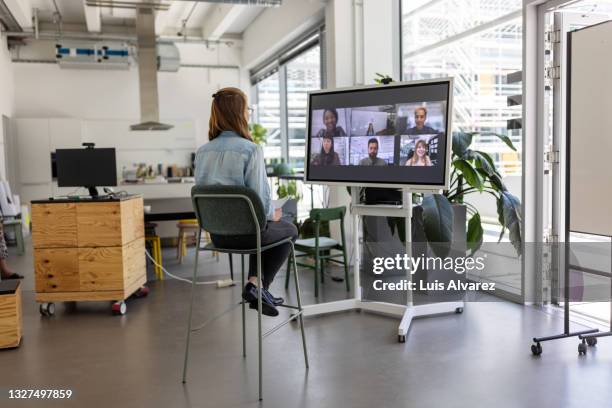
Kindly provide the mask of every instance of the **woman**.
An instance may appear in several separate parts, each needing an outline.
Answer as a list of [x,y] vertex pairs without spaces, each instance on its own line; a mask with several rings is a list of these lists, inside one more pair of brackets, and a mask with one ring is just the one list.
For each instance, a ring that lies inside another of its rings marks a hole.
[[9,279],[22,279],[24,277],[12,271],[7,264],[6,260],[8,257],[8,251],[5,239],[3,230],[2,217],[0,217],[0,276],[2,280]]
[[[262,149],[254,143],[248,129],[249,110],[245,93],[236,88],[224,88],[215,93],[213,97],[209,127],[209,142],[198,149],[195,161],[195,176],[197,185],[236,185],[249,187],[257,193],[261,200],[268,219],[267,226],[261,233],[261,245],[264,246],[288,237],[296,240],[298,233],[296,227],[291,223],[281,220],[282,210],[273,208],[271,204],[271,195],[267,179]],[[257,281],[257,255],[251,255],[249,265],[249,278],[242,295],[252,309],[257,309],[259,291],[257,286],[262,285],[262,313],[271,316],[279,315],[276,306],[283,303],[283,299],[272,296],[268,289],[278,271],[290,254],[290,243],[266,250],[262,255],[262,270],[263,282]],[[220,247],[239,249],[253,248],[255,243],[254,237],[229,237],[212,235],[213,243]]]
[[323,136],[328,135],[331,137],[335,137],[346,136],[346,132],[344,130],[341,126],[337,126],[338,118],[338,114],[337,110],[333,108],[329,108],[324,110],[323,115],[323,121],[325,128],[319,131],[316,136],[320,138],[325,137]]
[[422,139],[417,141],[415,148],[415,152],[411,158],[406,161],[405,166],[432,166],[431,160],[428,155],[427,150],[427,143]]
[[321,149],[319,154],[315,155],[312,161],[312,165],[317,166],[340,165],[340,160],[338,154],[334,150],[334,144],[332,135],[325,134],[322,140]]

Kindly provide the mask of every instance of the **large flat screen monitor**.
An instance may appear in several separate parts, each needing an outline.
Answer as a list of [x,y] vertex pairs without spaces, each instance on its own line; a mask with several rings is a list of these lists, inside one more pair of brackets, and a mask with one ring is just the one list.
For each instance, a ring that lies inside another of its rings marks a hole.
[[87,148],[83,149],[57,149],[56,154],[57,176],[58,187],[91,187],[90,192],[94,196],[94,191],[96,186],[117,186],[116,156],[114,148]]
[[384,187],[405,187],[419,189],[448,189],[451,145],[452,78],[319,91],[309,93],[305,181],[313,183]]

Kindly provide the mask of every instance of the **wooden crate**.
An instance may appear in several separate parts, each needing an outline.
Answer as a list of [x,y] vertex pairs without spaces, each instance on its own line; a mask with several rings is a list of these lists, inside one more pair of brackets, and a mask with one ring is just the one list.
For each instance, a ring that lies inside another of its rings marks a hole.
[[0,284],[0,349],[5,348],[11,348],[18,347],[20,343],[22,335],[22,317],[21,294],[21,287],[19,281],[5,281]]
[[32,207],[32,231],[34,251],[34,262],[36,282],[36,300],[40,302],[102,300],[124,300],[146,283],[146,266],[144,236],[144,222],[143,201],[140,196],[128,199],[98,202],[71,202],[43,203],[33,202]]

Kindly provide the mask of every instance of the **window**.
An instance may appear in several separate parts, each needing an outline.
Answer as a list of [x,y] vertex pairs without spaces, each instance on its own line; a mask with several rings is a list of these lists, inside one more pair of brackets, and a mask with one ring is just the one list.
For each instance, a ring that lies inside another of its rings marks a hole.
[[[472,148],[490,153],[510,192],[521,198],[522,164],[521,106],[509,102],[509,97],[520,95],[522,91],[522,83],[507,81],[508,75],[522,70],[522,0],[402,0],[401,26],[402,34],[402,80],[429,79],[450,76],[454,78],[453,103],[453,131],[467,131],[480,133],[473,141]],[[483,221],[484,241],[497,242],[501,227],[498,222],[496,201],[486,195],[471,195],[469,201],[478,208]],[[511,272],[494,276],[473,274],[470,278],[496,282],[503,291],[521,295],[521,275]],[[513,151],[492,133],[508,135],[517,149]],[[513,262],[513,271],[521,269],[518,259],[509,259],[505,262]],[[507,256],[501,249],[499,254],[491,252],[492,256]]]
[[[307,92],[322,88],[323,77],[321,69],[322,52],[321,41],[325,29],[321,27],[308,34],[262,64],[260,69],[251,70],[251,82],[254,86],[257,99],[254,120],[267,129],[267,141],[263,148],[266,162],[270,164],[285,162],[295,173],[304,171],[307,110]],[[326,200],[325,188],[318,186],[305,187],[299,180],[281,180],[273,176],[270,180],[272,191],[276,192],[280,184],[296,183],[297,191],[301,198],[298,203],[297,213],[298,219],[306,219],[311,208],[322,205]]]
[[281,138],[280,105],[280,97],[279,74],[277,72],[257,83],[256,88],[257,100],[256,121],[260,124],[267,130],[266,142],[264,146],[264,155],[266,159],[279,159],[282,157]]
[[[521,176],[521,130],[510,130],[511,124],[522,116],[520,105],[508,106],[508,96],[521,95],[521,83],[507,83],[507,74],[522,70],[522,43],[521,0],[445,0],[434,2],[402,0],[402,75],[404,80],[426,79],[451,75],[455,81],[453,108],[454,112],[453,127],[455,131],[476,131],[483,134],[474,140],[474,148],[489,152],[496,160],[496,165],[504,176]],[[491,133],[508,134],[519,152],[513,151]],[[513,191],[514,194],[520,195],[520,191]]]
[[267,129],[267,142],[264,148],[265,159],[269,162],[278,162],[283,161],[296,171],[301,172],[304,168],[307,97],[307,92],[321,88],[321,48],[319,44],[319,34],[318,32],[277,56],[263,71],[252,76],[256,88],[257,100],[255,120]]
[[305,149],[305,139],[307,111],[307,92],[313,90],[321,89],[320,47],[316,46],[289,61],[286,66],[287,109],[288,137],[288,162],[290,166],[296,170],[303,171],[304,167]]

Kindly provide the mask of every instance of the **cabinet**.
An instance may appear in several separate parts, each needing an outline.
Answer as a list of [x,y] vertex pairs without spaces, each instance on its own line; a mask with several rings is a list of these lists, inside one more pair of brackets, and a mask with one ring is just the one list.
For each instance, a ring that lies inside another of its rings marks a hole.
[[121,307],[125,307],[123,301],[134,293],[140,293],[146,281],[146,262],[145,257],[143,200],[141,196],[130,196],[122,199],[70,200],[41,200],[32,202],[32,235],[34,258],[36,302],[45,303],[60,301],[92,301],[109,300],[119,302]]
[[59,148],[81,148],[81,120],[66,118],[20,118],[13,120],[13,138],[16,148],[15,167],[17,184],[14,188],[14,193],[18,193],[21,197],[21,202],[26,204],[33,200],[47,198],[53,195],[51,167],[51,152]]
[[0,282],[0,349],[7,348],[14,348],[19,346],[22,335],[22,317],[21,292],[20,281],[10,280]]

